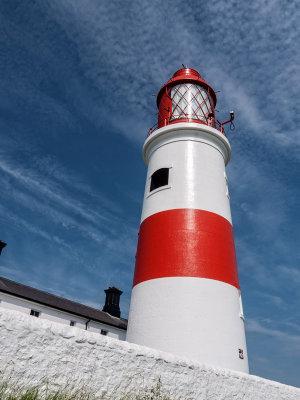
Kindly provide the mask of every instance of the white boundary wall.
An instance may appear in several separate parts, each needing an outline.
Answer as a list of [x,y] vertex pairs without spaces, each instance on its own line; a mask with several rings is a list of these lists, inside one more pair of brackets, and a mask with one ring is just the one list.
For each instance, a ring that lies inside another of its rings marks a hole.
[[163,390],[173,399],[193,399],[236,400],[240,399],[249,400],[273,399],[295,400],[300,398],[300,389],[246,374],[206,366],[163,352],[102,336],[99,334],[69,327],[46,320],[41,320],[16,311],[0,309],[0,356],[1,374],[12,376],[20,383],[28,385],[35,385],[47,382],[51,388],[56,389],[69,385],[87,386],[87,390],[100,395],[104,390],[115,399],[127,393],[137,392],[143,388],[155,386],[160,377]]

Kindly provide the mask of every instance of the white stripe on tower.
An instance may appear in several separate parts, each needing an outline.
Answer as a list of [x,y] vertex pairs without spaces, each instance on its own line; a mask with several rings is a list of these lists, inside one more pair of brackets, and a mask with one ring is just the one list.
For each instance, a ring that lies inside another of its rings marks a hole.
[[[236,263],[229,199],[225,166],[230,158],[230,145],[225,136],[216,129],[198,120],[187,118],[174,121],[170,112],[165,126],[161,127],[146,139],[143,150],[143,157],[148,169],[139,238],[127,334],[128,341],[181,355],[201,362],[241,371],[248,372],[248,364],[239,284]],[[169,96],[169,86],[173,86],[175,81],[171,81],[160,90],[158,98],[159,109],[166,109],[164,96]],[[194,80],[198,85],[207,89],[203,80],[184,76],[179,82],[190,84]],[[172,111],[177,106],[172,102]],[[161,170],[165,173],[159,176]]]
[[[231,223],[231,217],[229,200],[226,194],[227,186],[224,160],[229,161],[230,153],[230,146],[227,138],[215,129],[202,124],[185,122],[169,125],[156,131],[146,140],[143,150],[143,159],[148,169],[141,222],[155,213],[172,209],[187,208],[206,210],[220,215],[225,218]],[[151,177],[154,172],[163,167],[169,168],[169,190],[165,191],[164,187],[156,193],[150,192]]]

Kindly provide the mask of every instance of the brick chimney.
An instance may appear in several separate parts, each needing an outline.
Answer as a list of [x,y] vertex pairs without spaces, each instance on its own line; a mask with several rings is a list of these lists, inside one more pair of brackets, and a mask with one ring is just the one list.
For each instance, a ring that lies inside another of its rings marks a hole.
[[108,289],[104,290],[106,294],[105,304],[102,311],[106,312],[113,316],[120,318],[121,314],[120,307],[119,308],[120,297],[123,292],[118,289],[119,288],[113,287],[109,287]]

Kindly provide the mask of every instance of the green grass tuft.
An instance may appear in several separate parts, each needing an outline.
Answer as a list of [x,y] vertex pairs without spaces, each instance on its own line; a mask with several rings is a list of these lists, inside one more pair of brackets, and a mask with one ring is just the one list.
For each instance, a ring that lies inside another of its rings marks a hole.
[[52,391],[43,385],[39,386],[26,387],[15,382],[11,379],[0,381],[0,400],[172,400],[171,398],[163,393],[161,380],[159,378],[158,381],[153,387],[140,389],[137,393],[129,392],[121,396],[115,395],[109,395],[105,393],[99,396],[97,396],[90,391],[88,387],[72,388],[65,387],[57,391]]

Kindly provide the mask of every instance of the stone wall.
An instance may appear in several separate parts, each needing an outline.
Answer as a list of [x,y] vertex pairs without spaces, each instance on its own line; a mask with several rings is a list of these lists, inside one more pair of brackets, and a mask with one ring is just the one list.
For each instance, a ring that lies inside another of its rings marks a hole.
[[168,393],[171,399],[209,399],[216,400],[245,399],[249,400],[272,399],[296,400],[300,398],[300,389],[263,379],[258,377],[223,369],[217,369],[148,348],[105,337],[98,334],[31,317],[15,311],[0,309],[0,356],[1,374],[27,385],[36,385],[47,384],[54,390],[68,386],[81,386],[86,385],[87,390],[99,395],[104,392],[116,399],[125,394],[137,392],[147,387],[155,386],[160,378],[164,392]]

